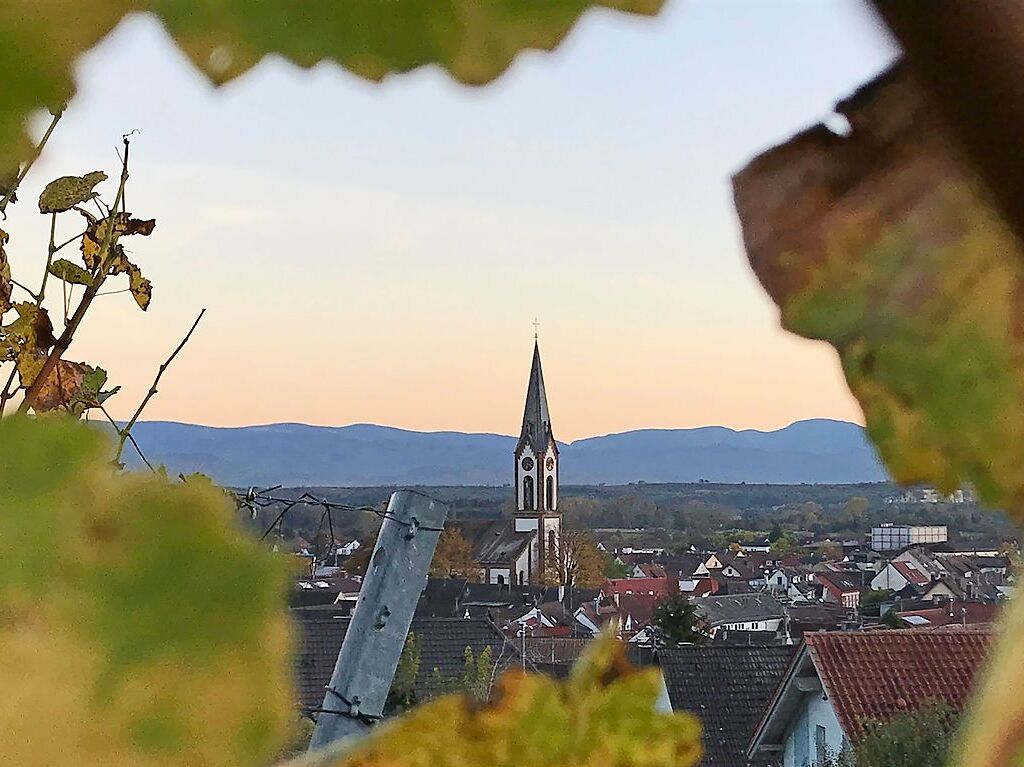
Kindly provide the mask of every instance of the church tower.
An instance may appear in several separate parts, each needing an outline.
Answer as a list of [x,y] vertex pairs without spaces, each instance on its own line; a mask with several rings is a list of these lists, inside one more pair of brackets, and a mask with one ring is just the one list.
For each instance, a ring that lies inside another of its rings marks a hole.
[[543,581],[546,570],[557,568],[561,517],[557,510],[559,486],[558,480],[559,462],[558,447],[553,435],[542,370],[539,347],[536,338],[520,437],[515,449],[514,487],[516,495],[515,533],[535,533],[530,552],[530,581],[536,583]]

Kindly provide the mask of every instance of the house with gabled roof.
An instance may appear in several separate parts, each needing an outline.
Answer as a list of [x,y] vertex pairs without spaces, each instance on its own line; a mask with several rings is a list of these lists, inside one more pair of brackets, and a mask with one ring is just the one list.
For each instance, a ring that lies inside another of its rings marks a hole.
[[927,573],[920,570],[910,561],[891,561],[871,580],[871,589],[886,589],[895,592],[900,591],[909,584],[920,587],[928,584],[930,579]]
[[697,611],[701,616],[710,635],[714,636],[719,629],[726,629],[750,631],[778,631],[784,622],[785,612],[783,605],[766,593],[749,593],[723,596],[719,595],[706,597],[695,601]]
[[822,601],[841,605],[846,608],[855,608],[859,606],[861,592],[865,590],[858,580],[846,573],[836,572],[817,572],[814,577],[822,587]]
[[672,709],[695,713],[701,720],[704,752],[701,762],[702,767],[745,767],[767,765],[768,759],[748,759],[746,749],[753,730],[797,648],[790,646],[716,645],[691,645],[658,649],[660,667]]
[[885,720],[934,700],[941,700],[960,711],[966,704],[992,647],[994,634],[988,627],[945,627],[945,628],[808,633],[769,702],[751,737],[747,750],[748,758],[771,758],[782,767],[798,767],[823,760],[827,754],[836,754],[860,736],[864,719]]

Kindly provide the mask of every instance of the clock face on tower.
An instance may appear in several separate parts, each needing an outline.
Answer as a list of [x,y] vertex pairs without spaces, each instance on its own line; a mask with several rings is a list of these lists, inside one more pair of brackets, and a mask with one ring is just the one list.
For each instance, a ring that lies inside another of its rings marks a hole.
[[534,462],[533,459],[527,456],[522,459],[521,465],[524,471],[528,471],[532,470],[534,466]]
[[546,467],[549,472],[553,470],[555,465],[555,461],[554,461],[553,457],[549,456],[546,461]]

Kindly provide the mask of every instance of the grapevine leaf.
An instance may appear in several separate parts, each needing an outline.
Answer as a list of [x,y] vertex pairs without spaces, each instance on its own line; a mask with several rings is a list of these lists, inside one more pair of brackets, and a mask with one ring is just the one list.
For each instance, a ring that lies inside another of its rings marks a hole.
[[51,263],[49,270],[50,274],[70,284],[88,285],[92,284],[92,278],[90,274],[81,267],[66,259],[59,259]]
[[1024,273],[1024,255],[978,184],[946,141],[937,118],[906,71],[896,68],[837,107],[853,128],[845,137],[818,126],[754,160],[735,178],[736,202],[752,267],[781,310],[783,325],[801,335],[830,342],[839,352],[845,376],[864,411],[868,431],[893,477],[902,483],[928,482],[948,491],[969,481],[984,501],[1024,519]]
[[106,238],[111,219],[113,220],[113,235],[115,240],[121,236],[139,235],[148,236],[154,231],[156,224],[155,219],[143,220],[132,218],[130,213],[119,212],[110,217],[104,218],[96,223],[94,239],[102,243]]
[[129,260],[123,249],[119,245],[115,247],[115,255],[111,262],[109,271],[111,275],[126,273],[129,277],[129,289],[136,302],[144,312],[148,307],[152,296],[152,285],[150,280],[144,277],[139,267]]
[[0,89],[0,164],[16,162],[27,154],[28,144],[23,132],[25,118],[45,105],[53,108],[68,101],[74,90],[70,75],[74,60],[104,37],[129,11],[149,11],[159,16],[183,50],[210,79],[220,84],[240,75],[268,54],[277,54],[305,68],[330,60],[356,74],[374,80],[429,64],[439,64],[462,83],[485,84],[506,70],[519,52],[527,48],[554,49],[588,6],[600,6],[641,14],[656,14],[665,0],[546,0],[542,2],[510,2],[506,0],[395,0],[391,2],[296,3],[292,0],[219,0],[51,0],[44,4],[34,3],[30,14],[23,3],[0,3],[0,74],[18,86]]
[[130,291],[138,306],[144,311],[146,311],[150,303],[152,296],[152,285],[151,281],[143,276],[140,270],[136,266],[135,270],[129,273],[130,283]]
[[[33,408],[37,414],[60,409],[65,410],[71,409],[71,403],[79,398],[85,378],[93,372],[92,368],[84,363],[72,362],[59,359],[53,366],[39,388]],[[48,356],[44,351],[23,352],[19,357],[17,364],[23,387],[32,386],[38,377]]]
[[107,175],[101,171],[94,171],[80,177],[72,176],[61,177],[49,183],[44,189],[39,198],[39,209],[41,213],[57,213],[67,211],[80,204],[87,201],[96,195],[94,189],[98,184],[107,179]]
[[81,249],[84,262],[88,270],[94,270],[98,267],[102,260],[101,256],[102,244],[96,240],[91,232],[87,231],[83,234],[81,245]]
[[18,320],[0,328],[0,359],[14,359],[20,354],[49,349],[55,342],[52,325],[46,310],[27,302],[18,302],[13,307],[18,315]]
[[11,308],[11,297],[13,290],[12,278],[9,261],[4,247],[9,239],[8,234],[0,228],[0,318]]
[[231,508],[222,492],[200,483],[171,484],[155,475],[113,474],[108,467],[109,448],[96,430],[70,420],[13,418],[0,421],[0,444],[19,448],[0,452],[0,540],[9,542],[0,561],[0,680],[5,764],[63,764],[70,754],[78,767],[133,765],[140,767],[238,767],[268,763],[280,746],[290,718],[287,617],[283,608],[284,568],[272,555],[233,529]]
[[[624,652],[613,637],[605,636],[583,657],[569,682],[558,682],[545,676],[508,671],[499,679],[492,702],[482,705],[468,696],[453,695],[427,703],[379,728],[372,736],[345,753],[314,754],[300,763],[306,767],[410,767],[429,764],[435,767],[488,764],[494,767],[603,766],[690,767],[697,764],[701,755],[699,722],[688,714],[657,712],[655,706],[661,684],[657,671],[633,669],[624,659]],[[425,738],[423,733],[449,732],[446,738]]]

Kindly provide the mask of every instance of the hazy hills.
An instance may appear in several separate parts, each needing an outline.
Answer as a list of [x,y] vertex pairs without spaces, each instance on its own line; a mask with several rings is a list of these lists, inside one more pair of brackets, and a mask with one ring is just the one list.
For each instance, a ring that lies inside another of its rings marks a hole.
[[[510,483],[514,437],[454,432],[417,432],[375,425],[332,427],[286,424],[225,428],[156,421],[138,423],[133,432],[151,462],[164,464],[172,473],[202,471],[222,483],[239,486],[283,484],[287,486],[448,485],[494,485]],[[797,422],[777,431],[734,430],[718,426],[689,429],[646,429],[586,439],[560,445],[563,484],[622,484],[636,481],[659,482],[693,482],[704,479],[714,482],[783,483],[844,483],[881,481],[887,478],[860,426],[846,422],[818,419]]]

